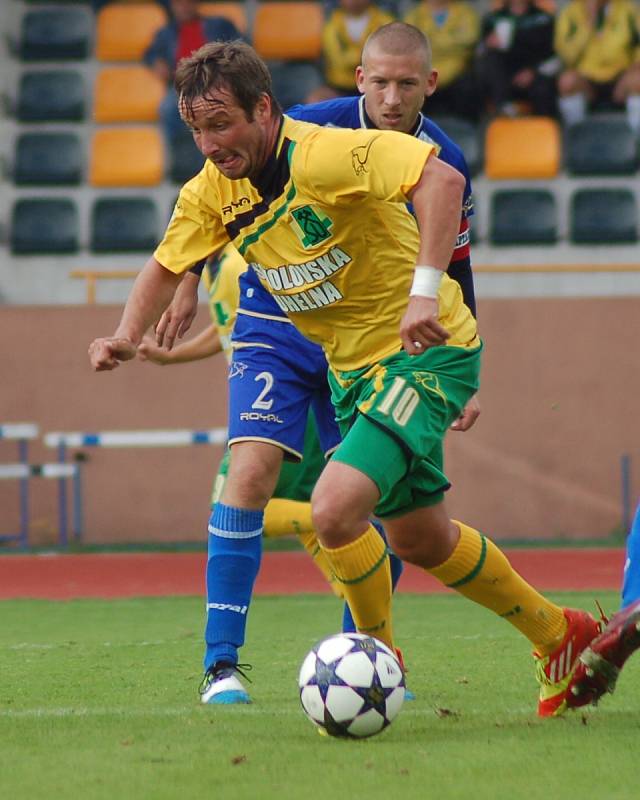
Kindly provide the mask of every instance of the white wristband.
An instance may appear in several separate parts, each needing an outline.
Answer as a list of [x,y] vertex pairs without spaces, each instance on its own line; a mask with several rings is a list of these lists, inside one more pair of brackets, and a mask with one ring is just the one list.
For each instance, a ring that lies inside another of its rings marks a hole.
[[443,271],[435,267],[423,265],[417,265],[415,268],[414,276],[410,294],[412,296],[416,295],[429,298],[436,298],[443,275]]

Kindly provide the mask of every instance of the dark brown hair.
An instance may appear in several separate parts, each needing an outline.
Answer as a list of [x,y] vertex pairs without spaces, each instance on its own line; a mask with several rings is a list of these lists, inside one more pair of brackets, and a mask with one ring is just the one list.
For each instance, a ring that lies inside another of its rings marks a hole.
[[279,116],[282,112],[279,104],[273,93],[271,76],[266,65],[251,46],[240,40],[228,42],[209,42],[187,57],[180,60],[177,66],[174,83],[178,96],[191,116],[193,112],[193,103],[197,97],[206,98],[212,90],[222,88],[229,90],[245,113],[248,120],[252,120],[255,107],[261,96],[267,94],[270,98],[274,114]]

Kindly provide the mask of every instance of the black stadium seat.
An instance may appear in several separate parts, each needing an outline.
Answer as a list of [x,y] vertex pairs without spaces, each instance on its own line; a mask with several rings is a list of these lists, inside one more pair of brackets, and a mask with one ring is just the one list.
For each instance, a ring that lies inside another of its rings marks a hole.
[[493,193],[491,203],[490,242],[496,245],[521,245],[552,244],[556,242],[558,225],[555,196],[549,191],[542,189],[518,189],[516,190],[500,190]]
[[89,17],[84,9],[60,7],[29,11],[23,16],[18,52],[21,58],[26,61],[73,59],[82,59],[87,57],[89,50],[90,34]]
[[16,106],[16,118],[22,122],[71,121],[81,121],[85,114],[85,92],[83,76],[78,72],[69,70],[54,70],[50,71],[40,71],[26,72],[21,75]]
[[82,152],[78,136],[73,133],[27,133],[20,136],[16,145],[13,172],[14,182],[18,185],[73,185],[81,182],[83,164]]
[[54,254],[73,253],[78,250],[78,233],[79,227],[77,207],[71,199],[63,198],[18,199],[13,207],[10,237],[11,252],[15,254]]
[[481,136],[477,127],[472,123],[464,119],[453,117],[434,117],[433,121],[462,149],[472,177],[478,174],[482,167],[483,146]]
[[566,166],[569,173],[575,175],[632,175],[638,170],[638,145],[633,132],[625,118],[600,118],[593,116],[583,122],[571,126],[567,132],[564,146]]
[[635,243],[638,239],[638,214],[636,201],[633,192],[627,189],[583,189],[575,191],[571,198],[570,219],[570,237],[573,242],[579,244],[614,244]]
[[191,133],[185,130],[185,133],[175,138],[171,144],[169,151],[171,160],[169,174],[170,179],[175,183],[181,184],[186,182],[200,171],[204,162],[204,158],[196,146]]
[[91,230],[91,251],[96,252],[129,252],[138,251],[151,252],[156,246],[159,240],[159,219],[157,209],[153,200],[147,197],[110,197],[97,199],[92,209]]

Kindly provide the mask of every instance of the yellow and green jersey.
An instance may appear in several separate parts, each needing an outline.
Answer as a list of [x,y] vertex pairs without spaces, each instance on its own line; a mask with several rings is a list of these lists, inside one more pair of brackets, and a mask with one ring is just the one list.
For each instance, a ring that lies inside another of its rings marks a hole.
[[236,317],[239,300],[238,278],[247,269],[247,265],[233,245],[228,244],[219,257],[209,260],[203,271],[203,279],[208,295],[209,308],[212,321],[216,326],[226,359],[229,363],[232,358],[231,336]]
[[[399,325],[406,308],[420,238],[413,218],[406,208],[407,193],[418,183],[427,159],[434,153],[434,146],[404,134],[389,131],[322,128],[285,117],[275,150],[256,181],[226,179],[211,162],[182,189],[171,221],[155,255],[160,264],[179,274],[231,241],[304,336],[322,345],[334,370],[354,370],[378,361],[401,348]],[[464,304],[459,285],[444,274],[439,295],[440,322],[450,331],[449,345],[465,347],[478,345],[475,320]]]

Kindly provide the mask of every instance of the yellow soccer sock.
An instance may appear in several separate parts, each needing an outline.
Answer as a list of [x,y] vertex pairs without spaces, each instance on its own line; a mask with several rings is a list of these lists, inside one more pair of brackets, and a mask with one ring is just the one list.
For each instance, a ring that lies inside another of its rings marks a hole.
[[521,631],[532,643],[536,651],[542,655],[550,654],[563,639],[567,625],[562,608],[547,600],[534,589],[514,570],[506,557],[495,544],[477,531],[462,523],[454,521],[460,530],[460,539],[451,556],[442,564],[427,571],[447,586],[501,616]]
[[373,526],[369,525],[368,529],[357,539],[349,544],[338,548],[322,548],[350,607],[358,631],[374,636],[393,648],[393,641],[391,611],[391,579],[388,553],[386,544]]
[[332,570],[326,555],[319,543],[316,535],[314,531],[299,533],[299,538],[305,549],[327,580],[332,590],[336,596],[342,599],[343,597],[342,587],[338,582]]
[[311,503],[280,498],[273,498],[268,503],[265,509],[264,520],[264,535],[268,537],[276,537],[313,532],[311,508]]

